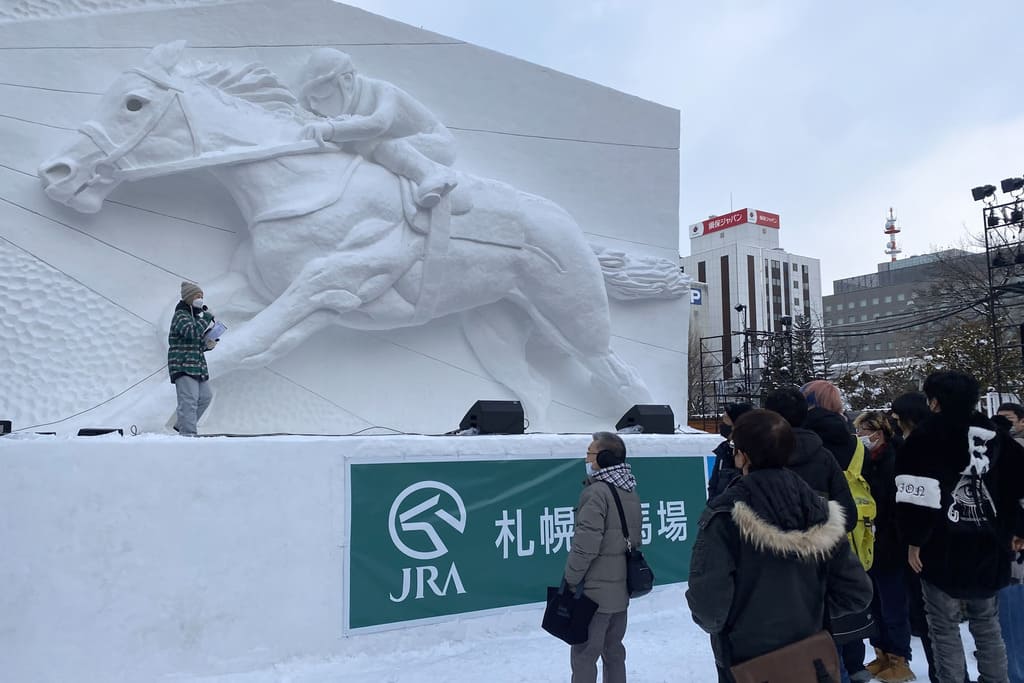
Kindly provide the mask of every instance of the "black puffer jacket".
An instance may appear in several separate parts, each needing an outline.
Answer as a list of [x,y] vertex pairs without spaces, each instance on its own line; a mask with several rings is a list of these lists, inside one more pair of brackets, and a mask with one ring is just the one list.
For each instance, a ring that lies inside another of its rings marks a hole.
[[851,431],[848,423],[843,415],[818,407],[813,407],[808,412],[801,426],[805,429],[815,432],[821,439],[825,448],[831,452],[842,470],[846,470],[849,466],[857,443],[857,438]]
[[[921,577],[955,598],[989,598],[1010,581],[1010,540],[1013,535],[1024,537],[1024,449],[1004,432],[996,433],[992,422],[976,412],[969,423],[959,423],[939,413],[927,418],[908,438],[896,463],[897,518],[902,537],[909,545],[918,546],[923,567]],[[973,531],[965,531],[961,523],[975,512],[963,504],[963,495],[959,495],[964,473],[973,468],[982,470],[982,479],[997,510],[996,520]],[[991,438],[972,455],[968,447],[971,429],[976,443],[991,434]],[[958,530],[953,523],[962,520]]]
[[872,598],[871,583],[847,542],[842,509],[836,502],[826,502],[799,477],[787,469],[754,470],[736,482],[703,513],[691,559],[687,598],[694,621],[711,635],[717,661],[723,669],[810,636],[825,627],[826,606],[834,617],[865,610]]
[[876,505],[874,559],[872,569],[883,572],[904,572],[907,561],[907,544],[901,542],[896,519],[896,490],[895,475],[896,453],[891,443],[887,442],[880,450],[865,453],[862,475],[869,485]]
[[728,440],[724,440],[712,451],[716,458],[709,478],[708,489],[708,501],[719,495],[740,475],[740,471],[735,468],[733,450],[730,446]]
[[815,491],[828,500],[837,502],[843,507],[847,531],[851,531],[856,525],[857,519],[856,505],[842,470],[830,452],[823,445],[817,434],[804,428],[794,428],[793,432],[796,439],[796,449],[790,458],[788,468],[797,474]]

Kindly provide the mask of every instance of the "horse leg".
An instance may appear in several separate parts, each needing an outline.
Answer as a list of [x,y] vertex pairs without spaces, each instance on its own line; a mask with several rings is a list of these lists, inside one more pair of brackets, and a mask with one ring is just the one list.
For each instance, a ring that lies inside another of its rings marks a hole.
[[507,301],[500,302],[468,310],[462,314],[463,331],[477,358],[491,377],[504,385],[520,399],[532,430],[543,430],[551,400],[551,389],[547,381],[536,376],[532,371],[526,359],[526,344],[533,331],[533,326],[530,320],[519,307]]
[[[227,332],[215,351],[208,358],[214,374],[223,374],[241,368],[260,367],[299,344],[314,331],[327,325],[329,320],[336,320],[335,315],[350,312],[362,306],[364,300],[356,294],[365,283],[365,268],[359,264],[358,255],[339,253],[313,260],[307,264],[288,288],[279,296],[245,323]],[[314,316],[319,310],[331,314],[326,316]]]
[[609,311],[605,286],[598,261],[572,218],[553,204],[541,202],[531,205],[531,218],[527,221],[526,248],[518,269],[520,274],[513,297],[529,314],[541,334],[571,355],[591,373],[593,382],[604,389],[601,393],[612,398],[617,407],[650,402],[650,393],[640,376],[612,351]]

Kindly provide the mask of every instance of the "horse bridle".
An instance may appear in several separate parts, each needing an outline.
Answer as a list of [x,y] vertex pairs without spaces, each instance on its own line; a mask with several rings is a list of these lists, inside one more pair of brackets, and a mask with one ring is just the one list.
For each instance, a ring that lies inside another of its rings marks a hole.
[[123,142],[115,143],[99,123],[90,120],[84,123],[77,129],[92,141],[104,156],[93,160],[87,170],[89,177],[84,186],[90,186],[98,182],[114,183],[154,175],[146,172],[163,166],[135,167],[125,168],[122,162],[155,128],[173,104],[177,103],[189,132],[193,148],[193,159],[200,156],[198,141],[191,119],[181,97],[184,90],[169,81],[139,68],[132,68],[127,73],[135,73],[149,80],[162,89],[165,94],[152,106],[148,121]]
[[[89,179],[82,185],[83,189],[98,183],[112,184],[180,172],[222,165],[259,161],[285,155],[330,151],[339,151],[342,147],[333,143],[319,143],[313,140],[299,140],[274,146],[245,148],[233,151],[202,154],[195,126],[182,97],[185,90],[166,79],[139,68],[132,68],[128,72],[135,73],[151,81],[166,93],[152,109],[149,120],[127,139],[120,143],[114,143],[101,125],[93,121],[84,122],[78,130],[92,141],[104,156],[96,159],[87,167]],[[178,104],[192,141],[193,153],[192,157],[178,161],[142,166],[124,166],[123,161],[154,129],[174,103]]]

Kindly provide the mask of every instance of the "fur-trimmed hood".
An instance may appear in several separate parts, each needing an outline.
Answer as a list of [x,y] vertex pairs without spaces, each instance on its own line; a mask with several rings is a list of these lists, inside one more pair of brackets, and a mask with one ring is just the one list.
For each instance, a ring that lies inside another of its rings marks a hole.
[[811,561],[827,559],[838,543],[846,539],[845,514],[841,505],[834,501],[827,501],[815,492],[796,474],[786,469],[770,469],[751,471],[713,502],[717,512],[728,511],[743,540],[753,545],[757,550],[781,556],[789,556]]
[[846,537],[845,524],[845,516],[841,506],[835,501],[828,501],[829,516],[825,521],[803,530],[783,530],[768,522],[743,501],[737,501],[733,507],[732,518],[739,530],[742,538],[753,545],[757,550],[769,552],[779,555],[790,555],[806,560],[824,560],[830,555],[838,542]]

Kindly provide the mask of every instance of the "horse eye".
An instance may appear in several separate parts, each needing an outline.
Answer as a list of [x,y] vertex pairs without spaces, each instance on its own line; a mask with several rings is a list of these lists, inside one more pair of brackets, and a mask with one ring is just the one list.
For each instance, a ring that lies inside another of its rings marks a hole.
[[141,110],[144,105],[144,101],[140,99],[135,97],[131,97],[126,101],[125,105],[127,110],[134,112]]

